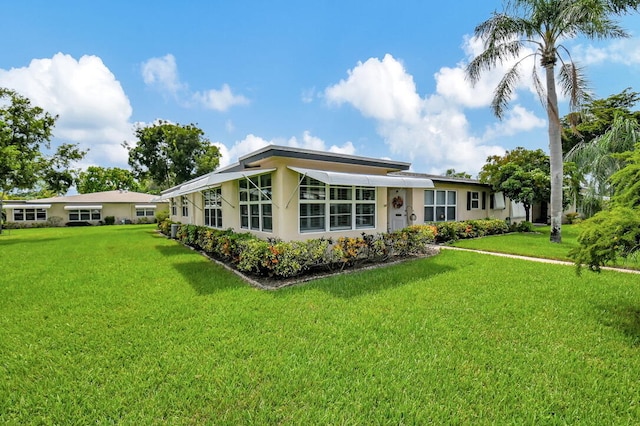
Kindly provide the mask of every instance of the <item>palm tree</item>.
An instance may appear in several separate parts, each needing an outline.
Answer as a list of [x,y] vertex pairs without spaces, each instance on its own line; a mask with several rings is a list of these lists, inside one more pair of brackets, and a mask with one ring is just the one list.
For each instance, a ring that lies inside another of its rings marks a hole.
[[[562,41],[582,36],[591,39],[616,38],[629,36],[611,17],[638,10],[640,0],[512,0],[506,2],[503,13],[494,13],[492,17],[475,27],[475,36],[484,43],[484,51],[470,62],[466,69],[467,75],[474,85],[484,73],[507,61],[515,60],[515,64],[508,69],[495,90],[492,108],[497,117],[502,118],[520,77],[520,71],[525,60],[531,57],[538,61],[545,74],[544,85],[534,64],[532,75],[534,85],[547,112],[550,161],[551,165],[551,242],[561,242],[563,171],[561,128],[556,87],[556,64],[559,68],[558,76],[561,92],[568,97],[570,109],[575,112],[588,98],[586,83],[581,69],[573,60],[568,49],[562,45]],[[532,48],[534,53],[526,54],[525,48]]]
[[[583,176],[587,186],[586,201],[587,206],[594,205],[601,206],[604,197],[611,197],[614,189],[611,185],[610,178],[613,174],[625,166],[625,160],[619,154],[633,150],[640,141],[640,124],[637,120],[619,115],[615,117],[611,126],[605,133],[589,142],[583,142],[576,145],[566,154],[565,160],[575,163],[578,169]],[[587,211],[588,215],[595,212]]]

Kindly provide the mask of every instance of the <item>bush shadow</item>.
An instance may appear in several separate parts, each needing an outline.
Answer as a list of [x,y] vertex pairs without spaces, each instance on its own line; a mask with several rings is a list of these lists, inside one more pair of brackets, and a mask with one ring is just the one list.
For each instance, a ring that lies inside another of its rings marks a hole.
[[615,305],[599,306],[599,310],[605,314],[599,320],[604,325],[613,328],[625,336],[629,340],[632,347],[640,347],[640,306],[634,305],[626,301]]
[[248,285],[243,280],[232,272],[213,262],[205,263],[198,261],[182,263],[174,265],[175,268],[199,295],[204,296],[228,290],[241,288]]
[[410,284],[418,280],[427,279],[454,270],[448,265],[443,265],[436,261],[438,255],[422,258],[401,260],[393,263],[376,265],[371,267],[347,271],[301,283],[275,292],[276,295],[284,295],[292,291],[305,291],[309,289],[318,289],[340,298],[351,298],[380,292]]

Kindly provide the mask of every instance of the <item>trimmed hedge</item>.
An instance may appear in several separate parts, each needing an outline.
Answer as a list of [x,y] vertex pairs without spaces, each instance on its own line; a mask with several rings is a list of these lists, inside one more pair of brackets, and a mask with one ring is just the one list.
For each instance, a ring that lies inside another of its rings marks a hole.
[[[334,240],[325,238],[286,242],[278,239],[261,240],[249,232],[237,233],[231,230],[219,230],[201,226],[180,224],[175,238],[184,244],[206,253],[211,257],[233,265],[240,271],[262,277],[269,277],[277,279],[295,277],[314,270],[340,270],[362,264],[384,262],[394,258],[403,258],[427,254],[432,252],[431,244],[451,241],[463,238],[471,238],[509,232],[508,226],[502,220],[472,220],[463,222],[444,222],[435,224],[413,225],[395,232],[371,235],[363,233],[361,237],[340,237]],[[158,223],[158,227],[163,234],[170,236],[172,223],[168,218]]]

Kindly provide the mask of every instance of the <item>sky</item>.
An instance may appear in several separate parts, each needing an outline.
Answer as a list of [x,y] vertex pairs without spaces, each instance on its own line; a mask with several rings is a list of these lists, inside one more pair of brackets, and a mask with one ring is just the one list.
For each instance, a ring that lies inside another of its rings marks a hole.
[[[465,77],[465,67],[483,48],[473,36],[474,27],[502,9],[501,1],[459,0],[455,2],[432,2],[413,0],[333,0],[301,1],[269,0],[134,1],[4,0],[2,6],[3,43],[0,48],[0,87],[12,88],[58,118],[52,143],[73,142],[90,151],[78,166],[128,167],[124,141],[135,143],[135,128],[163,120],[179,124],[194,124],[203,130],[207,139],[221,149],[221,167],[237,162],[238,157],[270,144],[410,162],[414,172],[441,174],[450,168],[476,176],[489,155],[499,155],[518,146],[548,151],[546,114],[531,85],[527,67],[505,117],[499,121],[489,109],[494,89],[506,67],[487,72],[473,88]],[[631,38],[599,41],[581,39],[564,41],[575,61],[584,66],[595,98],[604,98],[630,87],[640,92],[640,14],[619,19]],[[565,99],[561,99],[560,115],[569,113]]]

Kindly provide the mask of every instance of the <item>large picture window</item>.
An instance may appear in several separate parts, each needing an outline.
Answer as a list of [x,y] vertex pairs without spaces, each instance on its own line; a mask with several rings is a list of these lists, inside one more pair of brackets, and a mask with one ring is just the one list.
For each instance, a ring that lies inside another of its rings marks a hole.
[[300,183],[299,196],[299,220],[300,232],[310,232],[335,231],[374,228],[376,221],[376,189],[372,187],[364,187],[336,185],[328,185],[305,175]]
[[271,232],[273,228],[272,201],[272,179],[271,174],[265,174],[239,180],[240,202],[240,221],[241,228],[267,232]]
[[13,209],[13,220],[17,222],[20,221],[47,221],[47,214],[46,209],[38,208],[26,208],[24,209]]
[[425,190],[424,220],[427,222],[455,221],[456,217],[457,195],[456,191],[444,190]]
[[69,218],[69,221],[74,221],[101,220],[101,210],[97,209],[79,209],[77,210],[69,210],[68,214]]
[[222,228],[222,202],[221,189],[220,187],[204,191],[203,190],[204,206],[204,222],[205,226],[217,228]]

